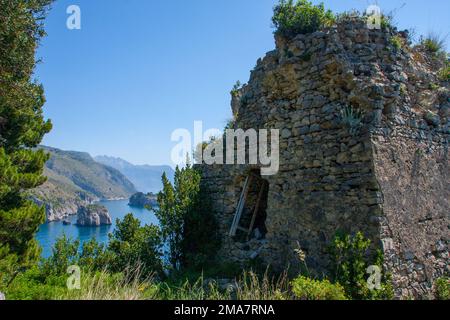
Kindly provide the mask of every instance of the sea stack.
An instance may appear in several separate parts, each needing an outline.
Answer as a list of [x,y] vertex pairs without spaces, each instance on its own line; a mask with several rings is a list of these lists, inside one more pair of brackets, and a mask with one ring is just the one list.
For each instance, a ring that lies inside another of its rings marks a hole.
[[157,205],[157,196],[151,193],[145,194],[141,192],[132,195],[129,201],[129,206],[141,208],[148,207],[153,207]]
[[106,207],[98,205],[91,205],[84,207],[79,207],[77,215],[78,213],[77,226],[93,226],[110,225],[112,224],[112,220],[108,211]]

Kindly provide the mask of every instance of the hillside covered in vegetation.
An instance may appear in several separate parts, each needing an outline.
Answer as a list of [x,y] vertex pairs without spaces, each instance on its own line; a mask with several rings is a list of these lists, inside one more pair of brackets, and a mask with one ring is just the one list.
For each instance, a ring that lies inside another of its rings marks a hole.
[[70,151],[64,151],[54,148],[44,147],[39,148],[49,153],[50,157],[45,166],[44,175],[48,178],[46,182],[31,192],[31,194],[37,203],[41,203],[45,205],[47,210],[47,217],[48,221],[62,220],[67,215],[75,214],[80,206],[86,205],[102,199],[125,199],[136,192],[134,185],[122,174],[118,170],[96,162],[89,154],[80,152]]

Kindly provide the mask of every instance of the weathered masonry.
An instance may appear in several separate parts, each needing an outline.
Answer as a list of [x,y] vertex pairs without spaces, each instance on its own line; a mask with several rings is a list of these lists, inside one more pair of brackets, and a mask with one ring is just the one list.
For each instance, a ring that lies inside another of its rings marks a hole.
[[[276,49],[259,60],[247,84],[233,96],[232,103],[236,129],[280,129],[280,169],[278,175],[260,176],[258,166],[201,165],[204,186],[208,188],[220,226],[223,243],[220,254],[225,259],[243,261],[257,257],[279,269],[299,267],[294,249],[299,245],[306,251],[308,267],[318,274],[328,273],[329,262],[326,248],[338,230],[353,233],[361,231],[385,252],[385,268],[392,273],[397,296],[423,297],[430,292],[432,280],[449,272],[449,221],[450,207],[449,150],[449,84],[438,79],[439,63],[420,48],[396,48],[391,39],[396,37],[406,43],[406,34],[390,30],[369,30],[361,19],[351,19],[325,30],[307,35],[300,35],[290,41],[277,39]],[[240,201],[246,179],[248,188],[245,204]],[[235,216],[240,210],[242,215],[236,225]],[[250,175],[254,182],[247,183]]]

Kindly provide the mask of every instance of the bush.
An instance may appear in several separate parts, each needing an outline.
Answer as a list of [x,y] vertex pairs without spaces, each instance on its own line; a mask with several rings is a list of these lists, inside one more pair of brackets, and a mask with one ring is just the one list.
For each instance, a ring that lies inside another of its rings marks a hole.
[[302,276],[300,276],[292,281],[292,290],[296,297],[302,300],[347,300],[344,289],[340,284],[332,284],[329,280],[325,279],[321,281],[312,279]]
[[444,278],[440,278],[435,281],[435,290],[436,298],[439,300],[450,300],[450,279],[447,277],[442,277]]
[[52,255],[48,258],[43,260],[41,267],[43,274],[48,275],[56,275],[58,276],[66,274],[67,268],[72,265],[79,265],[79,252],[78,252],[80,244],[79,240],[72,241],[64,235],[62,237],[57,239],[55,244],[52,249]]
[[386,299],[393,299],[393,289],[388,275],[382,275],[381,282],[381,288],[370,290],[368,284],[368,279],[367,268],[370,266],[376,266],[382,270],[383,262],[383,256],[381,252],[377,251],[376,255],[372,257],[368,254],[371,241],[365,238],[360,231],[354,236],[337,234],[330,249],[334,267],[334,278],[335,282],[339,283],[344,287],[346,295],[350,298],[359,300]]
[[113,256],[110,251],[108,251],[106,246],[97,242],[98,241],[94,238],[89,241],[83,243],[82,249],[79,258],[78,264],[84,268],[90,270],[103,270],[108,269],[112,262]]
[[438,75],[440,80],[445,81],[450,81],[450,63],[448,62],[446,62],[445,66],[439,71]]
[[274,15],[272,19],[276,31],[275,33],[284,37],[290,39],[299,34],[305,34],[314,32],[325,26],[333,24],[336,18],[330,10],[325,10],[323,3],[316,6],[306,0],[298,0],[295,4],[293,0],[281,0],[279,4],[274,9]]
[[238,96],[239,93],[242,88],[242,85],[240,81],[238,80],[233,86],[232,90],[231,90],[230,94],[234,97]]
[[116,228],[110,236],[110,242],[107,250],[111,255],[110,259],[111,263],[111,270],[114,272],[121,272],[131,266],[140,266],[142,276],[145,277],[155,274],[163,276],[162,248],[162,240],[161,233],[158,227],[153,225],[147,225],[142,227],[140,221],[131,214],[127,214],[122,221],[118,220],[116,224]]
[[434,33],[430,33],[426,38],[421,40],[421,44],[429,53],[437,55],[442,52],[445,51],[445,47],[446,39],[441,37],[438,35]]
[[44,273],[42,269],[36,266],[20,274],[19,274],[5,290],[5,295],[8,300],[49,300],[54,299],[58,296],[63,295],[66,290],[66,276],[58,275],[49,275]]
[[404,40],[399,36],[397,35],[390,37],[390,43],[394,48],[394,49],[396,52],[401,50],[404,44]]

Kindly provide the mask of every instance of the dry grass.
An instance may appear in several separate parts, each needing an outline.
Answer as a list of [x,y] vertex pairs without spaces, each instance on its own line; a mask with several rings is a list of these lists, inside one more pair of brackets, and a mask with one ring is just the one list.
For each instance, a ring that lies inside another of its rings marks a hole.
[[141,270],[138,266],[137,268],[129,268],[122,274],[111,275],[105,271],[93,273],[86,273],[81,279],[81,288],[78,290],[74,290],[68,291],[66,295],[59,297],[62,300],[143,300],[156,298],[157,288],[154,284],[151,278],[142,280],[142,275]]
[[138,269],[131,269],[119,275],[111,275],[106,272],[88,273],[82,276],[80,290],[72,290],[57,298],[61,300],[196,300],[200,301],[205,300],[285,300],[291,298],[289,281],[286,274],[284,274],[276,279],[269,277],[267,273],[261,277],[252,271],[246,272],[238,279],[233,280],[226,286],[220,286],[217,281],[211,280],[204,280],[202,276],[197,281],[192,283],[188,281],[178,286],[170,285],[164,282],[158,283],[152,278],[142,280],[142,275]]
[[241,280],[236,282],[236,300],[285,300],[289,298],[290,294],[290,287],[289,280],[286,273],[284,273],[277,278],[270,278],[267,272],[264,275],[261,280],[258,275],[251,271],[249,272],[244,272]]

